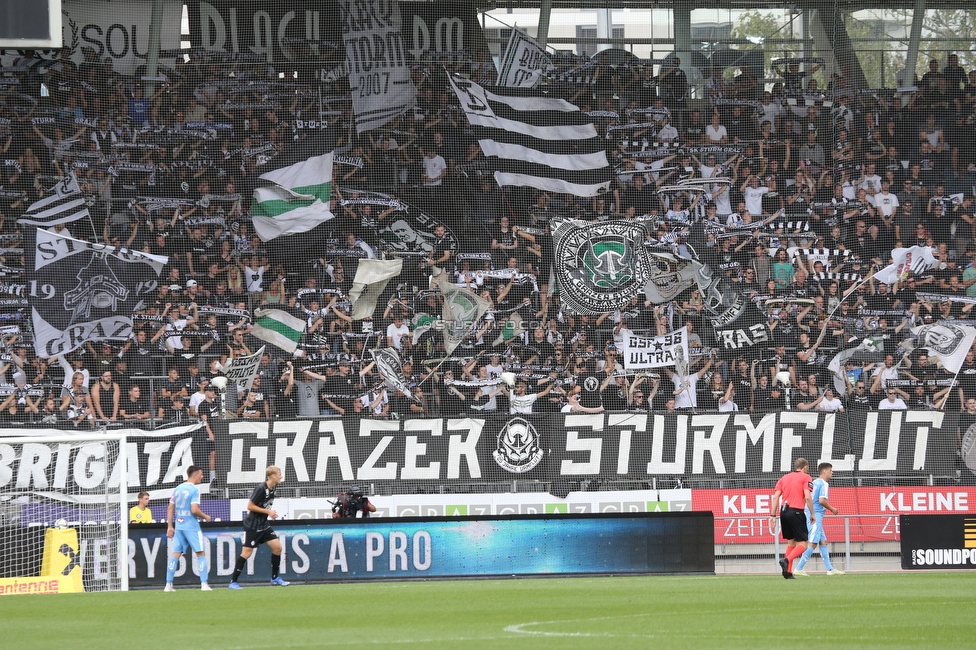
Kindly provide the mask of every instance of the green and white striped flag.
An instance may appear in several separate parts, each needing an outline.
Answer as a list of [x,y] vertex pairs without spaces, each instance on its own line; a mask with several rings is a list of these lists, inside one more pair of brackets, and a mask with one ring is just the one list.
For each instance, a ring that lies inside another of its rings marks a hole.
[[331,152],[261,175],[261,179],[271,181],[277,185],[257,188],[253,192],[252,209],[252,220],[255,231],[264,242],[280,236],[306,232],[333,217],[329,204],[332,188],[333,153]]
[[267,310],[256,309],[255,314],[256,319],[250,333],[255,337],[278,347],[290,353],[294,353],[305,329],[306,321],[291,315],[284,311],[271,309]]

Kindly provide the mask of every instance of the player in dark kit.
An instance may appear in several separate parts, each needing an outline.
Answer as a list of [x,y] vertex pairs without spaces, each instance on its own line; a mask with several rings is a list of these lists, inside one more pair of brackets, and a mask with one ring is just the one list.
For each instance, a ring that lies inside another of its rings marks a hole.
[[808,471],[808,462],[803,458],[798,458],[794,464],[795,471],[784,476],[777,482],[771,505],[770,528],[774,528],[775,514],[782,498],[783,507],[779,510],[782,534],[788,545],[787,554],[779,561],[782,571],[783,578],[793,579],[792,566],[793,560],[804,552],[808,537],[807,521],[804,506],[809,509],[811,526],[816,520],[812,498],[812,481]]
[[251,555],[260,544],[266,543],[271,551],[271,585],[276,586],[287,586],[291,584],[279,577],[282,548],[276,534],[270,526],[268,519],[277,519],[277,512],[269,507],[273,505],[277,485],[283,480],[281,470],[275,466],[269,466],[266,470],[266,481],[255,488],[247,505],[248,513],[244,520],[245,539],[241,554],[237,559],[229,589],[241,589],[238,579]]

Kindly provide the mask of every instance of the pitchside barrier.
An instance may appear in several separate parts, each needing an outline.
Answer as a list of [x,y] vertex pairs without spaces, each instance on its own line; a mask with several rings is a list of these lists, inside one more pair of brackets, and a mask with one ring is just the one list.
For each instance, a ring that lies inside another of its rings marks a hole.
[[[314,582],[381,579],[411,579],[553,575],[678,573],[714,573],[713,546],[711,542],[712,518],[711,513],[639,513],[591,514],[500,517],[459,517],[286,521],[274,524],[282,543],[281,574],[288,579]],[[130,586],[159,587],[165,575],[169,543],[162,525],[150,525],[130,529],[128,561]],[[212,583],[228,582],[243,541],[240,524],[202,524]],[[240,582],[266,582],[271,578],[267,552],[260,551],[252,555]],[[193,585],[199,580],[182,560],[174,583]]]

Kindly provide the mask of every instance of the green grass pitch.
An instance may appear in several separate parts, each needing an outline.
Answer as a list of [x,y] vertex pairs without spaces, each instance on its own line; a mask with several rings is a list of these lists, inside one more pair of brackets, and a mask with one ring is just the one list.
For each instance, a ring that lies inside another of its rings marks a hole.
[[9,648],[255,648],[307,648],[355,646],[470,647],[687,648],[698,650],[713,648],[971,648],[976,646],[976,576],[972,573],[916,573],[802,577],[788,582],[777,575],[753,576],[620,577],[416,582],[291,586],[284,589],[253,585],[235,593],[216,583],[211,594],[190,588],[164,594],[162,590],[78,595],[5,597],[0,608],[0,645]]

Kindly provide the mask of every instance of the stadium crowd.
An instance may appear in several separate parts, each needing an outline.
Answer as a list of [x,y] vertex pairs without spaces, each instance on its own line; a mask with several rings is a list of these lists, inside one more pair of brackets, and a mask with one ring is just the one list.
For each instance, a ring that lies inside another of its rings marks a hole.
[[[908,353],[897,345],[909,327],[941,319],[967,319],[976,301],[976,112],[976,71],[966,73],[951,54],[943,67],[934,59],[913,92],[853,88],[841,74],[819,84],[817,62],[787,60],[765,72],[713,70],[703,99],[691,99],[686,77],[673,61],[662,66],[562,63],[547,87],[593,116],[616,169],[611,191],[594,199],[499,186],[438,66],[416,68],[417,105],[388,127],[357,135],[346,84],[320,81],[304,71],[274,71],[265,63],[191,51],[147,97],[142,80],[113,71],[111,61],[43,61],[28,52],[0,73],[0,233],[4,312],[1,421],[88,426],[107,421],[139,426],[219,415],[210,381],[227,359],[252,353],[263,344],[249,335],[254,308],[274,306],[305,318],[308,326],[294,356],[268,345],[252,389],[227,392],[227,417],[266,418],[323,415],[392,417],[480,412],[588,412],[625,409],[776,410],[935,408],[976,411],[976,361],[971,351],[953,387],[952,376],[920,352]],[[64,357],[40,358],[33,352],[18,216],[71,172],[89,197],[90,218],[67,226],[74,236],[169,257],[157,294],[136,316],[132,339],[89,343]],[[555,215],[590,221],[624,219],[648,222],[648,247],[706,263],[761,310],[769,340],[735,350],[713,339],[704,296],[694,286],[662,305],[637,297],[619,311],[593,316],[567,314],[549,278],[554,261],[548,220]],[[250,197],[263,172],[334,149],[332,219],[308,234],[261,241],[250,223]],[[627,332],[659,334],[688,327],[692,358],[688,378],[672,380],[673,370],[625,372],[618,348]],[[481,295],[493,307],[448,359],[441,345],[439,294],[428,283],[433,267],[447,268],[454,282]],[[405,270],[388,288],[371,319],[353,321],[347,296],[361,258],[402,256]],[[934,246],[941,265],[893,286],[865,279],[889,263],[892,248]],[[414,399],[384,386],[366,350],[387,345],[399,351]],[[887,340],[886,353],[850,358],[843,373],[849,389],[842,398],[827,365],[836,350],[867,339]],[[475,59],[456,68],[482,84],[494,80],[492,63]],[[512,389],[498,379],[508,370],[520,377]]]

